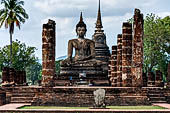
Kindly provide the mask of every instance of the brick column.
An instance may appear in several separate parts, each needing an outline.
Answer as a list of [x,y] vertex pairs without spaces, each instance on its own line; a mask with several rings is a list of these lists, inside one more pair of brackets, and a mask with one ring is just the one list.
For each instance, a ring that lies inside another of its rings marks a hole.
[[117,39],[117,86],[120,87],[122,86],[122,34],[118,34]]
[[2,83],[5,83],[3,84],[8,83],[10,82],[9,71],[9,67],[4,67],[2,73]]
[[10,83],[13,84],[15,83],[16,72],[14,68],[9,68],[9,75]]
[[123,23],[123,27],[122,31],[123,29],[122,34],[123,32],[122,37],[122,86],[127,87],[133,86],[132,85],[132,81],[131,68],[132,52],[132,24],[131,24],[127,22],[125,23]]
[[110,77],[111,85],[114,87],[118,86],[117,85],[117,46],[112,46],[112,50],[111,61],[111,79]]
[[42,39],[42,45],[43,43],[42,48],[42,86],[53,86],[53,78],[55,75],[56,74],[55,69],[55,24],[56,26],[55,21],[51,20],[49,20],[47,24],[43,24]]
[[139,9],[135,9],[134,22],[133,26],[134,28],[133,34],[132,49],[133,53],[131,54],[133,54],[132,61],[132,66],[131,70],[132,74],[132,86],[137,87],[143,86],[142,70],[143,64],[143,22],[144,24],[143,19],[143,14],[141,14]]

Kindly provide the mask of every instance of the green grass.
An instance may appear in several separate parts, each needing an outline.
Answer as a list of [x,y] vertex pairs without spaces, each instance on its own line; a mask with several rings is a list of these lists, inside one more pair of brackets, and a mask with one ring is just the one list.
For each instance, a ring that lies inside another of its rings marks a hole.
[[158,106],[109,106],[106,108],[115,109],[167,109],[159,106]]
[[[48,106],[24,106],[19,109],[89,109],[89,107],[62,107]],[[107,108],[114,109],[167,109],[162,107],[157,106],[107,106]]]

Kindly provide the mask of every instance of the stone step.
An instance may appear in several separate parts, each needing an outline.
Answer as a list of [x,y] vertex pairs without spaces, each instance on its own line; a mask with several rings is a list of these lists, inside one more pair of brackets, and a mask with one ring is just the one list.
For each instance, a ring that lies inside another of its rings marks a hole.
[[151,101],[152,105],[154,103],[168,103],[165,101]]
[[149,93],[148,96],[151,97],[163,97],[164,95],[165,94],[155,93]]
[[151,101],[166,101],[165,97],[149,97]]
[[12,97],[34,97],[35,95],[35,93],[30,93],[24,92],[26,93],[14,93],[13,92]]
[[32,101],[33,100],[29,101],[31,100],[27,100],[23,101],[11,101],[11,103],[31,103]]
[[33,100],[33,97],[11,97],[11,102],[27,102],[25,103],[30,102]]
[[159,94],[163,94],[165,92],[162,90],[153,90],[155,91],[149,90],[148,93],[152,94],[156,94],[154,93]]

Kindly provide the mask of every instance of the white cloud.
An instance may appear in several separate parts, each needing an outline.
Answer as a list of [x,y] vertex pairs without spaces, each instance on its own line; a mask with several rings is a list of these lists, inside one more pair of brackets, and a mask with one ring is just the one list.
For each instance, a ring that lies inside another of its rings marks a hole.
[[167,16],[170,16],[170,12],[161,12],[157,14],[159,17],[163,18]]

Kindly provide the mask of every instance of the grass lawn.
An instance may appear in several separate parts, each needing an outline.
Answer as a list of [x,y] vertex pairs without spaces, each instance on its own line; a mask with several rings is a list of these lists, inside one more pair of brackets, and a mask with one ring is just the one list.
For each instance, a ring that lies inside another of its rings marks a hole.
[[[21,109],[89,109],[89,107],[62,107],[48,106],[25,106],[20,108]],[[167,109],[162,107],[157,106],[107,106],[107,108],[114,109]]]

